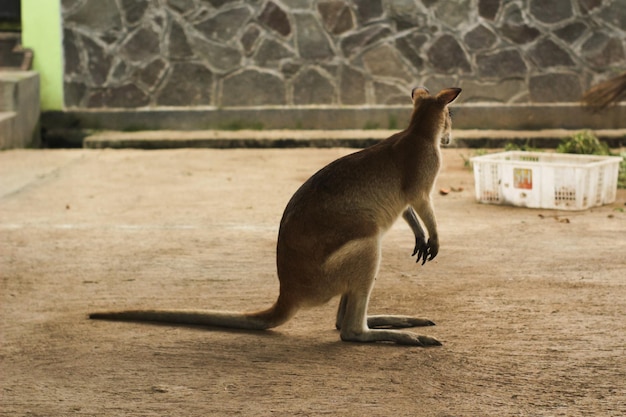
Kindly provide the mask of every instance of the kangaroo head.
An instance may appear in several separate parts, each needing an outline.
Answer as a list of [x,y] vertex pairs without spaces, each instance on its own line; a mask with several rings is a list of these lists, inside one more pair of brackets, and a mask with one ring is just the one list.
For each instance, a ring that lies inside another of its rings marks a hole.
[[420,124],[422,128],[428,129],[439,138],[442,145],[446,145],[450,143],[451,139],[451,118],[448,106],[461,92],[461,88],[449,88],[441,90],[436,96],[432,96],[427,88],[423,87],[417,87],[412,90],[411,95],[414,108],[412,119],[412,124]]

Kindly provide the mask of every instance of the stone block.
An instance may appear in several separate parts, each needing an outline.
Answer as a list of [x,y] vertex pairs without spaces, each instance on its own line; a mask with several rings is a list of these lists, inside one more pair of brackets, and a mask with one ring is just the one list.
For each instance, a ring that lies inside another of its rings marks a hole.
[[[116,30],[122,28],[122,21],[120,11],[115,0],[86,0],[76,8],[71,8],[71,11],[64,13],[64,20],[69,23],[72,23],[78,26],[99,32],[104,32],[108,30]],[[125,3],[135,3],[135,0],[129,1]]]
[[131,25],[137,24],[141,20],[145,13],[149,5],[148,0],[121,0],[122,8],[124,12],[124,17],[126,21]]
[[592,11],[598,7],[602,4],[603,0],[579,0],[578,2],[580,7],[583,12],[584,13],[588,13]]
[[248,56],[253,53],[256,43],[260,39],[262,31],[259,27],[253,24],[248,26],[242,35],[240,41],[244,49],[245,54]]
[[357,70],[347,66],[342,66],[340,74],[340,81],[339,85],[340,91],[340,100],[341,104],[348,105],[361,104],[366,102],[365,85],[365,76]]
[[101,86],[106,82],[108,75],[111,69],[113,58],[105,49],[102,45],[83,35],[82,40],[83,47],[87,54],[87,73],[91,78],[93,86]]
[[428,57],[431,64],[437,71],[445,73],[450,73],[459,71],[464,72],[470,72],[471,68],[467,56],[458,42],[453,36],[447,34],[438,38],[428,50]]
[[585,32],[588,28],[586,24],[582,22],[577,21],[567,25],[559,29],[554,32],[558,37],[568,43],[572,43],[579,39]]
[[514,49],[509,49],[491,53],[482,53],[477,56],[476,61],[477,63],[479,76],[485,78],[504,78],[514,76],[522,76],[526,74],[527,70],[527,66],[518,51]]
[[[185,14],[186,13],[190,13],[194,11],[195,7],[193,0],[167,0],[167,6],[171,9],[179,13]],[[132,1],[134,0],[129,0]]]
[[428,37],[426,35],[419,33],[413,32],[404,35],[395,39],[395,46],[406,59],[408,59],[414,69],[422,68],[424,61],[420,55],[421,48],[428,41]]
[[411,81],[412,78],[410,69],[407,66],[401,59],[396,49],[387,44],[382,44],[364,53],[362,58],[365,66],[370,72],[372,75],[382,77],[391,78],[395,78],[400,80]]
[[392,1],[384,2],[384,6],[387,12],[387,13],[395,24],[397,31],[400,31],[421,26],[425,20],[425,16],[421,12],[416,3],[412,0],[398,0]]
[[195,28],[207,38],[219,42],[226,42],[232,39],[241,27],[245,26],[252,14],[249,8],[244,6],[227,10],[217,14],[196,25]]
[[262,40],[254,57],[258,65],[263,66],[276,66],[283,58],[290,58],[294,56],[294,53],[287,47],[277,40],[267,38]]
[[148,105],[150,100],[147,94],[134,84],[126,84],[118,86],[95,90],[88,99],[87,106],[91,108],[107,107],[108,108],[131,108],[142,107]]
[[543,69],[548,68],[561,66],[570,67],[575,65],[573,60],[567,52],[553,41],[549,39],[545,39],[536,43],[530,51],[530,56],[537,66]]
[[505,37],[517,44],[525,44],[529,43],[533,41],[540,36],[541,32],[539,30],[524,23],[519,24],[510,22],[507,22],[499,28],[499,32]]
[[173,19],[169,33],[169,42],[168,47],[169,57],[173,59],[186,59],[194,56],[194,52],[190,45],[184,29],[181,24],[174,20]]
[[491,48],[495,44],[497,40],[496,35],[488,28],[484,25],[480,24],[475,27],[465,34],[464,38],[466,46],[472,50],[482,50]]
[[338,35],[350,30],[354,27],[354,16],[349,6],[346,2],[337,0],[328,0],[318,3],[318,9],[325,27],[330,33]]
[[248,106],[271,105],[285,105],[285,88],[283,80],[273,73],[251,69],[248,69],[231,75],[225,78],[222,84],[222,92],[221,103],[225,106]]
[[65,103],[68,108],[76,107],[80,107],[84,104],[83,100],[87,91],[87,88],[85,84],[81,82],[69,82],[65,84],[64,93],[64,97]]
[[491,82],[493,83],[461,80],[460,87],[464,90],[457,100],[460,103],[509,103],[515,98],[527,92],[525,83],[523,79],[507,79],[500,82]]
[[209,2],[214,8],[218,8],[218,9],[227,4],[231,3],[234,0],[208,0],[208,4]]
[[336,93],[333,86],[327,77],[323,76],[318,70],[311,68],[301,72],[294,78],[293,85],[293,100],[294,104],[299,105],[326,104],[334,104],[336,101]]
[[607,35],[603,33],[599,32],[592,35],[582,46],[582,54],[586,60],[596,67],[606,67],[624,60],[625,55],[621,40]]
[[[409,97],[406,93],[406,89],[401,88],[396,85],[391,83],[381,82],[374,82],[374,95],[377,103],[382,103],[388,105],[401,104],[405,104],[409,101]],[[378,128],[382,126],[377,126]]]
[[288,36],[292,31],[290,22],[285,11],[274,2],[271,0],[267,2],[258,19],[262,23],[272,30],[283,36]]
[[580,99],[582,92],[581,84],[579,79],[576,75],[565,73],[550,73],[531,77],[529,85],[530,97],[532,102],[537,103],[575,102]]
[[622,33],[626,30],[626,8],[622,0],[613,0],[606,8],[599,12],[599,16],[607,23],[617,28],[621,29]]
[[243,55],[239,50],[226,44],[216,42],[208,40],[201,36],[192,36],[190,40],[192,47],[197,55],[205,60],[211,68],[216,72],[220,72],[224,73],[236,70],[240,65]]
[[138,76],[142,83],[143,83],[147,86],[149,90],[154,90],[164,77],[167,66],[167,62],[159,58],[148,64],[138,72]]
[[201,64],[193,63],[180,62],[172,65],[169,76],[163,87],[159,92],[157,102],[159,105],[172,106],[187,106],[212,105],[213,74],[210,70]]
[[36,147],[40,145],[40,139],[39,118],[40,114],[39,91],[39,75],[32,71],[2,71],[0,75],[0,149],[6,149]]
[[471,15],[472,9],[475,7],[471,5],[469,0],[456,0],[454,1],[439,1],[435,6],[435,15],[438,19],[449,27],[454,28],[458,27],[467,20],[467,16]]
[[341,40],[339,44],[344,56],[350,57],[359,53],[363,49],[392,34],[391,29],[387,26],[380,24],[376,24],[364,28],[346,36],[346,37]]
[[530,12],[535,18],[544,23],[556,23],[569,18],[573,15],[572,2],[571,0],[552,0],[548,1],[542,0],[530,0]]
[[479,0],[478,7],[479,15],[484,18],[490,20],[494,20],[500,8],[500,0]]
[[357,20],[361,23],[365,23],[377,19],[381,17],[383,13],[383,9],[382,5],[381,0],[355,0],[354,3],[356,8]]
[[329,59],[335,55],[325,31],[321,24],[313,14],[305,13],[294,13],[294,17],[296,22],[296,42],[300,56],[304,59],[316,60]]
[[84,68],[81,58],[80,50],[76,42],[76,38],[73,31],[66,29],[63,33],[63,46],[65,54],[64,56],[65,74],[72,75],[80,75]]
[[160,35],[151,26],[140,27],[140,28],[130,35],[128,39],[122,48],[121,53],[127,61],[134,63],[140,63],[154,59],[160,54]]

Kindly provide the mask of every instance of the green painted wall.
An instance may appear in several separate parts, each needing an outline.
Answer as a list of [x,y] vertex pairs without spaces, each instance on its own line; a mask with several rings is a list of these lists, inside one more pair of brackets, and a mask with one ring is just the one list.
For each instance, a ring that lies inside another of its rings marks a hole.
[[62,28],[60,4],[60,0],[21,0],[22,26],[22,42],[24,46],[34,51],[33,69],[40,73],[40,83],[41,111],[64,109],[63,88],[63,63],[62,40]]

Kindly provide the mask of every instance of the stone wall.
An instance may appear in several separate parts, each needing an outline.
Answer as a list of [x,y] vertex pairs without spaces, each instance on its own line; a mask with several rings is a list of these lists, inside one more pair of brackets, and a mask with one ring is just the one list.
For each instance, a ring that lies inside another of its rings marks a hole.
[[295,105],[388,105],[407,104],[410,87],[424,85],[435,91],[444,86],[460,86],[465,90],[462,99],[465,103],[488,102],[508,104],[576,102],[587,87],[626,68],[626,1],[620,0],[193,0],[62,0],[65,62],[65,103],[68,108],[151,108],[167,106],[213,106],[217,107]]

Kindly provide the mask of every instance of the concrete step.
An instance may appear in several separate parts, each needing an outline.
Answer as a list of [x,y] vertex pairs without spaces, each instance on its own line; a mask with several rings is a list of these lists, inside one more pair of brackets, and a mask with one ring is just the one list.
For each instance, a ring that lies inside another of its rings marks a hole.
[[[159,130],[130,132],[108,131],[95,132],[85,137],[82,143],[85,148],[97,149],[106,148],[121,149],[126,148],[149,149],[197,148],[280,148],[303,147],[343,147],[362,148],[373,144],[394,134],[398,130],[237,130],[233,131],[215,130],[189,131]],[[510,143],[540,148],[554,148],[564,139],[572,136],[579,130],[552,129],[532,131],[504,130],[454,130],[452,146],[464,148],[501,148]],[[626,146],[626,129],[613,129],[609,130],[595,130],[594,134],[614,148]]]
[[0,150],[5,149],[35,147],[40,146],[39,117],[40,113],[39,92],[39,77],[36,72],[28,71],[0,71],[0,110],[1,114],[0,121]]
[[33,52],[29,49],[22,48],[21,43],[21,34],[18,32],[0,32],[0,70],[27,70],[31,68],[32,64]]
[[7,143],[7,147],[1,147],[0,149],[7,149],[11,147],[8,146],[9,138],[12,138],[16,135],[14,134],[15,128],[15,124],[17,113],[13,112],[0,112],[0,145],[6,140],[1,138],[6,138]]

